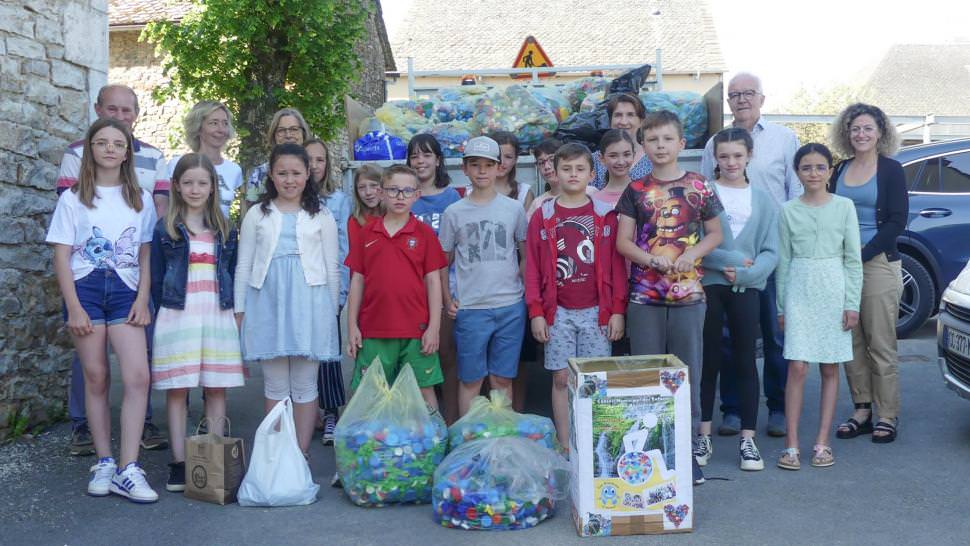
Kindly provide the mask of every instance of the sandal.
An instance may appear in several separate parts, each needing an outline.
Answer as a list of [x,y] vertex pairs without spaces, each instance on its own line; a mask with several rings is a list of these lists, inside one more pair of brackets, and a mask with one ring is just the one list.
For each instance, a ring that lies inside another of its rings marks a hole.
[[869,415],[867,419],[861,423],[852,417],[838,426],[836,433],[836,437],[840,439],[851,439],[863,434],[870,434],[873,430],[871,403],[854,403],[855,409],[869,409]]
[[811,461],[811,465],[815,467],[831,467],[835,462],[831,447],[822,445],[814,445],[814,454]]
[[800,453],[797,448],[787,448],[783,450],[782,454],[777,463],[778,468],[795,471],[800,470],[800,458],[799,460]]
[[[874,427],[874,432],[872,438],[872,442],[882,444],[891,443],[896,439],[897,433],[898,418],[894,418],[890,420],[886,420],[880,419]],[[883,432],[884,434],[877,435],[875,432]]]

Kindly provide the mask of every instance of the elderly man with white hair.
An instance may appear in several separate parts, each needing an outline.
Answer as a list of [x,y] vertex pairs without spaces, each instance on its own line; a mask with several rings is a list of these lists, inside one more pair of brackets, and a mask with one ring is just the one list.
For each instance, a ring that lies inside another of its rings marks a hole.
[[[761,113],[765,98],[760,78],[752,74],[743,72],[735,75],[728,84],[727,101],[734,118],[732,123],[734,127],[743,128],[750,132],[754,142],[753,156],[747,165],[746,174],[751,185],[765,191],[779,206],[803,194],[803,188],[797,177],[793,164],[794,155],[799,147],[798,138],[791,129],[765,120]],[[760,303],[760,317],[764,354],[763,385],[769,411],[767,433],[772,436],[784,436],[787,432],[785,424],[784,403],[788,363],[782,356],[783,334],[779,329],[777,321],[775,280],[773,274],[761,294]],[[721,370],[720,383],[722,424],[718,431],[722,435],[734,435],[740,432],[739,399],[736,378],[729,367]],[[706,144],[701,165],[701,173],[709,180],[714,179],[715,161],[712,138]],[[730,352],[729,343],[724,343],[724,352]]]

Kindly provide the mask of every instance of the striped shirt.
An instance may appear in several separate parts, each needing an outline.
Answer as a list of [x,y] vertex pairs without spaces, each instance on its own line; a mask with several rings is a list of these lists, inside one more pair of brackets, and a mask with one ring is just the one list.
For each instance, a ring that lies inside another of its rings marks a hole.
[[[164,155],[162,151],[148,144],[135,139],[133,152],[135,172],[139,185],[145,190],[153,194],[157,188],[168,189],[169,183]],[[80,170],[84,141],[82,140],[70,145],[65,152],[60,167],[59,174],[56,184],[56,191],[60,194],[77,183]]]

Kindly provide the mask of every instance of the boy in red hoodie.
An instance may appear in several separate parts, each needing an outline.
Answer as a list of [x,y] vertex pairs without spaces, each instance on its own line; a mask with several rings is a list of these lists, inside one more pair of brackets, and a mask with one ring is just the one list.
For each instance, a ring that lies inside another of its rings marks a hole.
[[557,178],[560,182],[560,196],[545,202],[532,216],[528,225],[525,291],[532,332],[537,341],[545,344],[545,367],[553,372],[552,407],[560,445],[569,450],[568,373],[568,358],[611,356],[611,342],[621,339],[624,331],[624,315],[627,303],[627,278],[623,258],[616,249],[617,214],[609,205],[590,199],[585,190],[595,176],[592,155],[584,145],[572,143],[560,147],[554,157]]

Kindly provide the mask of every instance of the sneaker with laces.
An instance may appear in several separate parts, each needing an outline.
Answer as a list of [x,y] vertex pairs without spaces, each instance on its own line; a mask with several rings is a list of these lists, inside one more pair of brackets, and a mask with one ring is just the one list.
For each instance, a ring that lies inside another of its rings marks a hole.
[[756,445],[753,438],[746,437],[741,439],[739,447],[740,455],[740,469],[747,471],[759,471],[764,469],[764,462]]
[[340,477],[338,472],[335,472],[330,482],[330,486],[334,488],[338,488],[338,489],[343,487],[342,481]]
[[92,437],[89,429],[87,423],[83,423],[72,430],[70,445],[69,449],[72,456],[85,456],[94,454],[95,450]]
[[704,477],[703,472],[697,462],[696,458],[692,458],[692,475],[693,485],[695,486],[703,484],[706,481]]
[[98,460],[98,463],[90,467],[91,476],[87,488],[87,494],[91,496],[100,497],[109,495],[109,488],[112,478],[116,472],[117,468],[115,460],[111,457],[103,457]]
[[155,503],[158,499],[158,495],[149,485],[144,471],[137,462],[131,462],[122,469],[117,470],[111,480],[109,488],[110,492],[124,497],[136,503]]
[[707,465],[713,453],[711,435],[700,434],[696,438],[694,443],[693,454],[699,466],[703,467]]
[[337,421],[337,414],[328,411],[323,418],[323,431],[321,440],[324,446],[328,446],[334,444],[334,432]]
[[150,450],[160,450],[168,447],[168,441],[165,435],[151,422],[146,422],[144,426],[140,444],[143,449]]
[[166,490],[170,492],[185,492],[186,486],[185,461],[169,463],[169,477],[166,486]]

